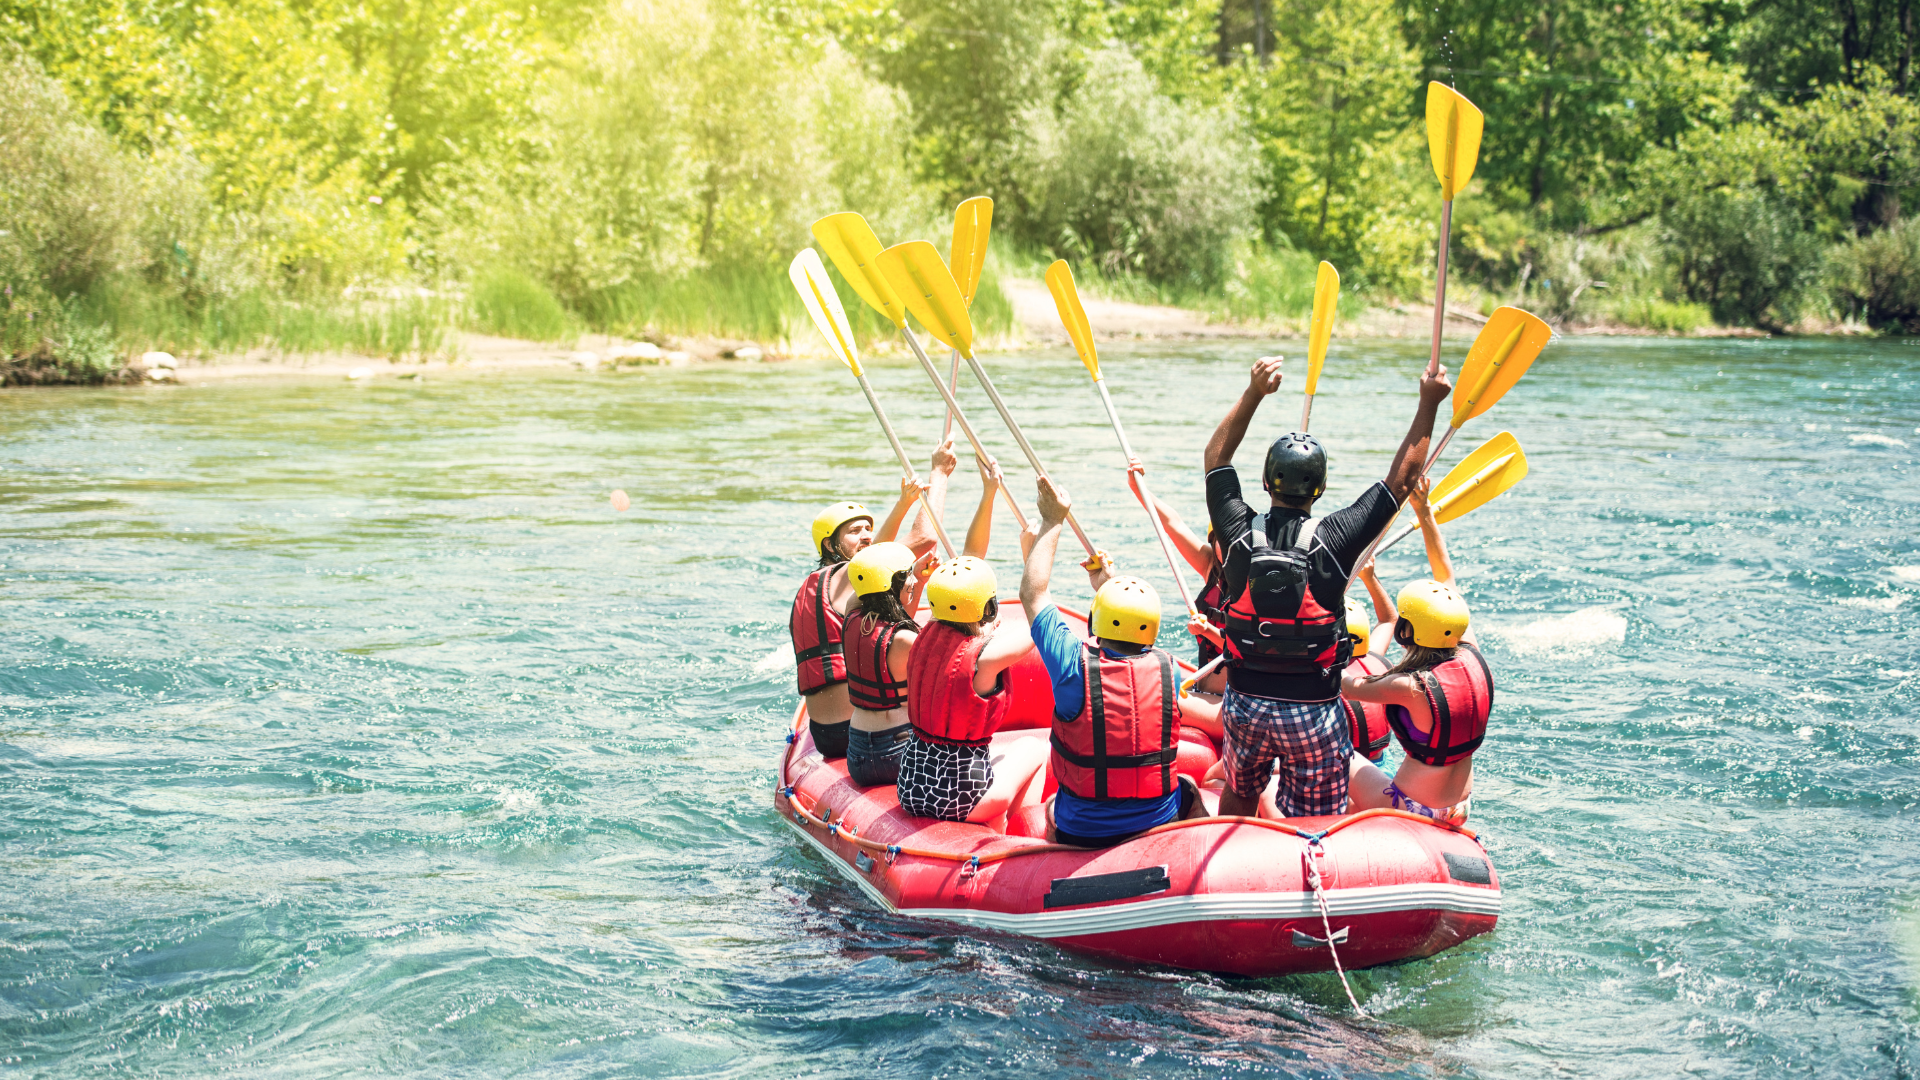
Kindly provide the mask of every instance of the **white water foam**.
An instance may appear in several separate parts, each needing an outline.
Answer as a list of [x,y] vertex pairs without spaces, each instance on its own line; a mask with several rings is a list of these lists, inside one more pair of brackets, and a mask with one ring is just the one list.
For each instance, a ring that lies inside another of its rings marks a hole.
[[1893,597],[1844,597],[1837,600],[1838,605],[1862,608],[1882,613],[1893,613],[1904,603],[1905,597],[1895,596]]
[[792,668],[795,662],[795,653],[790,641],[787,641],[758,661],[753,668],[753,674],[760,676],[770,675],[784,668]]
[[1850,435],[1850,441],[1857,445],[1877,445],[1891,447],[1905,447],[1910,444],[1902,440],[1888,436],[1874,433],[1858,433]]
[[1604,647],[1623,643],[1627,623],[1625,618],[1606,608],[1592,607],[1564,615],[1546,617],[1518,626],[1493,628],[1493,633],[1514,651],[1522,655],[1578,656],[1591,654]]
[[1920,582],[1920,566],[1909,565],[1891,567],[1890,572],[1898,579],[1911,582]]

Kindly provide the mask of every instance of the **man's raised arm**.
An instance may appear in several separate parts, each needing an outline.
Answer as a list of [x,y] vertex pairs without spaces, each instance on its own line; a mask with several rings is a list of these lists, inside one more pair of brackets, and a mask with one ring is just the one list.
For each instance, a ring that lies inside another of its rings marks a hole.
[[1404,502],[1425,465],[1439,403],[1449,395],[1452,386],[1443,365],[1432,375],[1423,374],[1419,386],[1419,402],[1415,416],[1384,481],[1396,502]]
[[1281,367],[1284,357],[1274,356],[1260,358],[1253,366],[1248,386],[1213,433],[1205,449],[1204,468],[1209,473],[1224,465],[1230,464],[1262,399],[1278,390],[1281,384]]

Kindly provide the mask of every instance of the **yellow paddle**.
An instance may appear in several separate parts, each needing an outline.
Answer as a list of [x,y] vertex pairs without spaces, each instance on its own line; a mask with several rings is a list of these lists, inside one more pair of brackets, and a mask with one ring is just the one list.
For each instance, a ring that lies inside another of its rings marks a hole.
[[[925,372],[942,395],[952,416],[957,420],[983,467],[991,459],[947,385],[943,382],[906,321],[906,309],[896,291],[876,264],[882,248],[871,228],[858,213],[844,212],[825,217],[814,223],[812,232],[821,247],[862,299],[896,325]],[[1029,525],[1017,501],[1003,483],[1000,489],[1021,528],[1025,530]]]
[[[1431,492],[1431,504],[1436,520],[1441,523],[1450,522],[1485,504],[1512,487],[1527,475],[1529,466],[1524,452],[1515,436],[1510,432],[1501,432],[1456,465]],[[1406,527],[1379,546],[1375,554],[1381,554],[1418,529],[1417,523]]]
[[1302,420],[1300,430],[1304,433],[1308,431],[1311,408],[1319,377],[1324,364],[1335,318],[1340,287],[1340,275],[1330,263],[1322,261],[1318,267],[1308,345],[1308,362]]
[[[984,263],[991,227],[993,204],[991,197],[977,196],[963,201],[956,207],[949,259],[949,265],[966,305],[970,308],[976,294]],[[957,349],[951,353],[948,386],[951,391],[956,391],[961,354]],[[950,437],[954,415],[948,410],[942,437],[943,443]]]
[[1429,470],[1457,431],[1470,419],[1485,412],[1519,381],[1553,335],[1552,329],[1540,318],[1520,309],[1506,306],[1498,309],[1481,329],[1463,362],[1456,384],[1453,415],[1449,428],[1433,451],[1423,471]]
[[[905,451],[869,383],[860,364],[857,348],[842,304],[817,253],[808,247],[797,254],[790,264],[789,275],[810,316],[832,351],[853,373],[886,435],[906,478],[918,480]],[[946,554],[951,559],[956,551],[923,491],[919,500]]]
[[[960,352],[1027,458],[1036,476],[1046,477],[1046,470],[973,353],[973,329],[967,307],[952,273],[928,241],[910,241],[888,248],[876,258],[883,272],[907,306],[933,336]],[[1070,512],[1067,519],[1091,559],[1098,554]]]
[[[1052,264],[1046,272],[1045,280],[1054,299],[1057,311],[1081,360],[1091,375],[1125,457],[1131,461],[1134,454],[1103,379],[1089,321],[1080,300],[1070,267],[1063,259]],[[1139,482],[1146,509],[1156,536],[1190,616],[1199,614],[1186,581],[1179,568],[1179,561],[1154,507],[1153,498],[1142,478]]]
[[1452,204],[1457,195],[1469,182],[1476,166],[1484,123],[1483,113],[1459,92],[1438,82],[1430,82],[1426,100],[1426,125],[1433,166],[1440,183],[1443,203],[1437,259],[1437,281],[1431,353],[1428,374],[1433,374],[1438,368],[1444,319]]

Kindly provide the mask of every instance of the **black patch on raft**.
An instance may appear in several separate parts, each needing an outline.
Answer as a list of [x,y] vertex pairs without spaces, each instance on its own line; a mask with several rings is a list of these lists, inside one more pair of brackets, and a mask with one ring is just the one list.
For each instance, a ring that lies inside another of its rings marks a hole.
[[1162,865],[1112,873],[1073,878],[1052,879],[1050,890],[1044,897],[1044,908],[1048,909],[1132,898],[1166,891],[1171,887],[1167,866]]
[[1490,866],[1483,857],[1458,855],[1448,852],[1443,855],[1450,877],[1459,881],[1477,884],[1490,885],[1492,881]]

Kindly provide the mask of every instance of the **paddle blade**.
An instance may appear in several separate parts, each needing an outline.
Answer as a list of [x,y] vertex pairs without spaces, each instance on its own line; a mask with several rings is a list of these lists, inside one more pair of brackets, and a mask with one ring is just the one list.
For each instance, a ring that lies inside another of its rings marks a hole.
[[905,310],[894,289],[873,263],[882,249],[879,240],[862,216],[853,212],[842,212],[817,220],[812,227],[812,233],[822,249],[863,301],[899,327],[905,327]]
[[1058,260],[1047,269],[1045,279],[1060,318],[1081,360],[1095,380],[1100,380],[1099,363],[1088,318],[1084,311],[1070,267],[1065,260]]
[[1308,347],[1308,366],[1305,391],[1308,396],[1317,393],[1317,382],[1324,364],[1335,318],[1340,287],[1340,275],[1330,263],[1323,261],[1319,263],[1313,304]]
[[857,375],[862,373],[857,348],[845,311],[819,254],[811,248],[805,248],[790,262],[789,275],[815,325],[835,355]]
[[1460,427],[1468,420],[1485,412],[1516,384],[1552,337],[1552,329],[1536,316],[1515,307],[1501,307],[1491,316],[1474,341],[1455,381],[1453,427]]
[[1426,124],[1433,166],[1441,185],[1443,201],[1452,201],[1468,184],[1476,167],[1484,123],[1483,114],[1473,103],[1453,89],[1438,82],[1430,82],[1426,102]]
[[1479,507],[1517,484],[1528,473],[1528,461],[1516,437],[1511,432],[1501,432],[1481,446],[1451,470],[1430,494],[1436,520],[1442,523],[1454,520]]
[[882,273],[906,307],[936,339],[967,356],[972,356],[973,330],[965,301],[951,272],[932,244],[926,241],[909,241],[881,251],[875,260]]
[[982,272],[990,235],[994,201],[990,197],[978,196],[964,201],[956,208],[950,252],[949,265],[965,304],[970,307],[974,299]]

